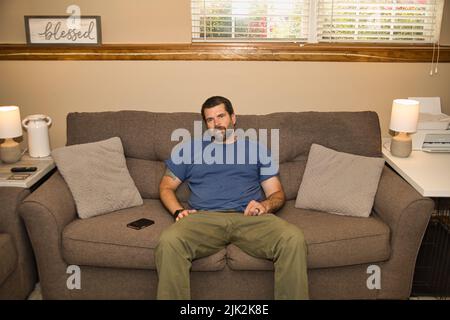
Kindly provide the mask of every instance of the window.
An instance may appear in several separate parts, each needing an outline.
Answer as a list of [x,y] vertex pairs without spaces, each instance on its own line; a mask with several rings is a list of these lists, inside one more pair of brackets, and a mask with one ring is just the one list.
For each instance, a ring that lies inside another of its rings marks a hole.
[[308,41],[309,0],[304,1],[296,0],[198,0],[191,0],[192,20],[192,36],[194,41],[198,40],[203,41],[226,41],[253,40],[260,41],[264,40],[293,41]]
[[341,1],[325,0],[319,1],[318,16],[318,36],[322,41],[368,42],[389,42],[428,43],[437,42],[439,36],[444,0],[419,0],[413,1],[409,0],[389,1]]
[[314,43],[319,42],[358,42],[433,43],[438,42],[444,4],[444,0],[381,0],[375,1],[355,0],[212,0],[192,0],[192,41],[289,41]]

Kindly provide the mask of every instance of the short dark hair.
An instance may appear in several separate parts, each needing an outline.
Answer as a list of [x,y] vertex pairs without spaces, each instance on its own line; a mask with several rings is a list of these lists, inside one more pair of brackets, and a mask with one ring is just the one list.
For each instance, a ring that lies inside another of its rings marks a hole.
[[224,97],[220,96],[213,96],[209,98],[203,103],[201,110],[201,113],[204,121],[206,121],[205,117],[204,112],[205,109],[212,108],[221,104],[224,104],[225,108],[225,109],[230,116],[234,114],[234,112],[232,104],[230,100]]

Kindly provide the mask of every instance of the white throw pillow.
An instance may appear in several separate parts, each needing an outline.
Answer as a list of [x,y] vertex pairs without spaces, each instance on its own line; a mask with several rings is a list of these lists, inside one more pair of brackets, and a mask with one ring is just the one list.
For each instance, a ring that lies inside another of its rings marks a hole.
[[129,173],[126,163],[122,144],[120,138],[116,137],[97,142],[69,146],[56,149],[52,151],[52,156],[60,172],[72,193],[77,209],[78,214],[80,218],[87,218],[134,206],[142,205],[143,201],[135,184]]
[[308,158],[303,178],[298,192],[295,207],[300,208],[318,210],[341,215],[345,215],[361,217],[368,217],[371,213],[381,174],[385,162],[383,158],[367,157],[336,151],[317,144],[312,144]]

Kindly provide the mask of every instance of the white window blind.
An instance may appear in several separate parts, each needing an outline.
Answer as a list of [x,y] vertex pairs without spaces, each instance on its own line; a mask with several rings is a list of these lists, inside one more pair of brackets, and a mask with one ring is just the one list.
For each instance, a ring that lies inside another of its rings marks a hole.
[[357,1],[351,0],[324,0],[319,2],[317,24],[318,40],[324,42],[388,42],[429,43],[438,42],[440,30],[444,0],[385,0],[371,1],[361,0]]
[[308,22],[310,8],[309,7],[310,0],[214,0],[191,0],[192,26],[192,37],[193,41],[238,41],[242,40],[247,41],[299,41],[306,42],[308,39],[309,21]]
[[205,0],[191,0],[192,20],[192,41],[275,41],[318,42],[395,42],[418,43],[432,43],[437,42],[439,38],[444,4],[444,0],[380,0],[374,1],[356,0]]

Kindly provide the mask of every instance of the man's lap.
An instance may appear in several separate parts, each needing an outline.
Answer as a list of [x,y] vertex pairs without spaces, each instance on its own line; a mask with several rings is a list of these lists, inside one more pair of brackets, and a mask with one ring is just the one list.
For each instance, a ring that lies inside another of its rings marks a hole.
[[241,212],[200,211],[198,211],[183,218],[176,222],[169,228],[171,233],[177,234],[180,237],[186,237],[187,241],[194,241],[198,240],[207,241],[209,237],[220,237],[226,242],[232,243],[236,240],[243,238],[249,238],[250,241],[263,241],[269,232],[272,238],[280,236],[287,231],[302,232],[297,227],[280,218],[273,214],[269,213],[257,216],[246,216]]

